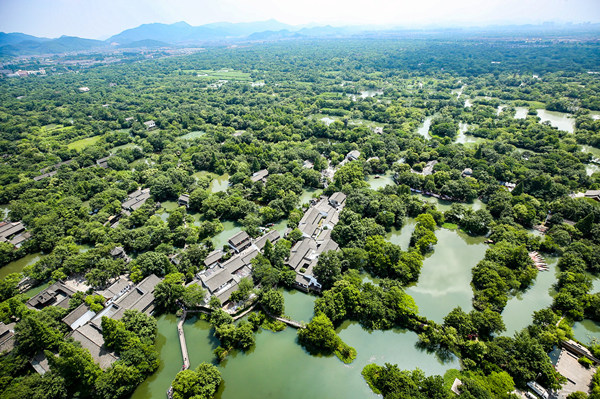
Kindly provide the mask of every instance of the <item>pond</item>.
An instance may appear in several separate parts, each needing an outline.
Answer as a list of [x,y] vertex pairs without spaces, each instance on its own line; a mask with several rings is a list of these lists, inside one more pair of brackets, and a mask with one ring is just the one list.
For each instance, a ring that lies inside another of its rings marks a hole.
[[558,257],[544,256],[549,267],[549,271],[540,271],[537,276],[532,286],[524,292],[520,293],[509,299],[507,305],[502,313],[503,320],[507,330],[501,334],[512,337],[514,333],[519,331],[531,324],[533,312],[547,307],[551,305],[556,292],[552,286],[556,281]]
[[33,253],[11,262],[4,266],[0,268],[0,279],[4,278],[8,275],[12,273],[21,273],[25,267],[33,264],[44,257],[45,255],[38,253]]
[[529,108],[525,107],[515,107],[515,113],[514,118],[517,119],[526,119],[527,116],[529,111]]
[[[395,185],[393,178],[393,172],[387,172],[386,174],[380,175],[369,175],[366,180],[370,188],[374,190],[377,190],[384,187],[388,185]],[[377,179],[376,176],[380,176]]]
[[424,120],[423,124],[417,129],[417,133],[427,139],[430,139],[431,137],[429,134],[429,129],[431,125],[432,119],[433,121],[434,116],[427,116]]
[[473,144],[482,142],[486,141],[484,138],[473,136],[465,133],[469,130],[469,124],[463,123],[459,123],[459,133],[456,139],[456,143],[469,144]]
[[294,320],[308,323],[314,315],[314,303],[317,297],[307,294],[297,290],[283,290],[285,308],[284,313],[285,315],[290,317]]
[[575,323],[572,328],[574,336],[576,339],[584,344],[590,344],[594,340],[600,340],[600,324],[592,320],[588,319],[583,320]]
[[7,205],[0,205],[0,221],[1,221],[5,220],[10,212],[9,206]]
[[416,221],[412,218],[408,218],[405,222],[401,229],[397,229],[396,227],[392,227],[390,232],[386,233],[386,240],[394,244],[399,245],[402,250],[407,250],[409,246],[410,242],[410,238],[414,229],[416,225]]
[[[454,202],[440,199],[432,197],[417,193],[412,193],[412,195],[419,197],[421,200],[435,204],[437,209],[442,212],[449,210],[451,206]],[[485,204],[479,199],[475,199],[470,203],[458,203],[469,208],[475,211],[480,209],[485,208]]]
[[573,133],[575,126],[575,120],[573,119],[571,114],[553,111],[549,111],[544,109],[537,109],[537,114],[540,118],[542,123],[548,121],[552,126],[569,133]]
[[378,89],[374,90],[369,90],[361,91],[360,93],[360,97],[364,99],[369,97],[373,97],[379,95],[383,95],[384,93],[382,89]]
[[217,175],[206,171],[201,171],[191,175],[198,179],[205,176],[212,178],[212,179],[209,185],[209,191],[215,193],[217,192],[226,191],[229,186],[229,175],[226,173],[221,175]]
[[424,260],[419,280],[416,284],[407,288],[406,292],[413,297],[419,309],[419,314],[441,324],[445,316],[455,307],[460,306],[466,313],[472,309],[473,292],[471,286],[471,270],[484,256],[488,246],[483,243],[484,237],[472,237],[461,231],[444,229],[438,229],[435,233],[439,241],[434,247],[433,253]]
[[224,229],[222,232],[212,237],[212,241],[216,249],[220,249],[227,244],[228,240],[234,235],[241,231],[242,231],[242,225],[236,222],[230,221],[224,221],[222,222]]
[[[436,355],[417,348],[418,337],[414,332],[398,329],[383,331],[367,331],[355,322],[345,322],[337,330],[341,338],[348,344],[356,348],[358,353],[355,361],[349,365],[345,365],[334,356],[325,357],[309,355],[297,342],[297,331],[289,327],[277,334],[261,329],[256,335],[256,345],[246,353],[235,351],[219,366],[224,382],[216,398],[300,398],[313,397],[376,398],[360,374],[364,365],[375,362],[381,364],[386,362],[397,363],[401,369],[421,368],[427,375],[443,374],[448,368],[460,368],[459,360],[453,356],[442,360]],[[176,326],[178,320],[172,315],[164,315],[157,318],[158,328],[157,346],[160,354],[161,364],[157,372],[143,382],[133,394],[132,399],[162,399],[176,374],[181,369],[182,361]],[[185,321],[184,328],[192,369],[202,362],[211,362],[215,359],[212,352],[218,345],[218,341],[214,338],[211,326],[205,321],[194,317]],[[286,314],[297,315],[302,318],[311,316],[314,297],[294,291],[284,293],[286,300]]]

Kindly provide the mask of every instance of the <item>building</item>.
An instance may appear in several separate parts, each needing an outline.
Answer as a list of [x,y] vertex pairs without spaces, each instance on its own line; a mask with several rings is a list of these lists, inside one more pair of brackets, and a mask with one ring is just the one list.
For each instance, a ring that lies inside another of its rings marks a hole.
[[123,259],[126,263],[130,263],[131,259],[127,254],[123,247],[119,246],[117,246],[110,251],[110,254],[113,258],[118,259]]
[[61,320],[72,329],[70,330],[75,330],[85,324],[93,318],[96,314],[95,312],[91,311],[88,305],[84,302]]
[[128,278],[124,276],[120,276],[107,288],[103,290],[98,290],[94,293],[102,296],[108,301],[114,301],[127,292],[131,288],[133,287],[133,283]]
[[346,157],[347,160],[350,161],[358,160],[358,159],[360,156],[360,152],[357,150],[353,150],[348,153]]
[[329,201],[330,205],[334,207],[335,208],[337,208],[344,205],[346,199],[346,195],[344,193],[340,192],[336,192],[330,196]]
[[185,206],[187,209],[189,206],[189,195],[187,194],[182,194],[178,199],[178,205],[183,206]]
[[251,245],[251,239],[248,234],[244,231],[240,231],[240,232],[231,237],[228,241],[229,246],[237,253],[242,251]]
[[589,198],[593,199],[597,201],[600,201],[600,190],[589,190],[584,193],[585,198]]
[[79,90],[81,92],[88,92],[91,90],[87,87],[80,87]]
[[108,168],[108,161],[112,156],[113,155],[109,155],[109,156],[101,158],[97,160],[96,159],[96,164],[100,167],[104,168]]
[[0,322],[0,353],[4,353],[12,351],[15,342],[14,335],[14,327],[16,323],[5,324],[2,322]]
[[222,250],[218,249],[208,254],[204,261],[205,268],[207,269],[212,268],[218,265],[222,258],[224,254]]
[[0,222],[0,242],[7,242],[18,248],[26,241],[31,237],[31,233],[27,232],[25,227],[23,223],[19,221],[20,222]]
[[92,323],[88,323],[75,330],[71,335],[72,338],[80,343],[82,347],[88,350],[96,363],[98,363],[101,369],[105,370],[113,364],[118,359],[114,352],[108,349],[104,345],[104,340],[101,329]]
[[122,208],[127,211],[133,211],[141,207],[146,201],[146,200],[150,198],[150,189],[139,189],[129,195],[127,200],[122,203]]
[[[281,237],[276,230],[272,230],[255,240],[251,240],[249,236],[244,232],[245,236],[240,236],[239,240],[248,236],[248,245],[246,245],[244,240],[244,249],[237,253],[227,260],[222,261],[223,251],[214,251],[209,254],[204,262],[206,269],[200,272],[197,276],[207,290],[210,296],[216,296],[223,305],[229,300],[232,293],[237,290],[240,280],[245,277],[250,277],[252,265],[251,262],[260,252],[268,240],[274,243]],[[241,234],[237,233],[230,241]]]
[[39,310],[51,305],[54,306],[58,306],[67,309],[69,306],[69,299],[74,295],[75,291],[68,287],[61,281],[58,281],[28,300],[26,304],[30,308]]
[[269,173],[267,169],[263,169],[256,172],[251,176],[251,181],[255,183],[256,182],[260,181],[264,183],[266,183],[267,178]]
[[156,128],[157,127],[155,122],[154,120],[151,120],[144,122],[144,126],[145,125],[147,130],[151,130]]
[[298,228],[303,234],[303,238],[292,247],[290,255],[285,264],[296,272],[296,286],[301,289],[307,291],[312,289],[317,290],[321,290],[321,285],[313,274],[313,269],[318,262],[319,255],[330,250],[335,251],[339,248],[338,244],[331,239],[331,232],[339,220],[339,214],[343,208],[346,198],[345,194],[338,192],[333,194],[330,198],[323,197],[308,209],[299,223]]

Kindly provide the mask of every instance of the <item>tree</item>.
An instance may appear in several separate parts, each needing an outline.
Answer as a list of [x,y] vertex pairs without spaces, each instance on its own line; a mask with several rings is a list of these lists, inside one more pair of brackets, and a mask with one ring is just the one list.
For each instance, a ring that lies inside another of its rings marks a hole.
[[41,319],[41,313],[32,313],[27,314],[19,321],[15,327],[15,341],[17,352],[27,356],[34,356],[38,351],[55,347],[61,339],[60,333]]
[[213,365],[205,363],[201,363],[195,371],[189,370],[180,371],[176,376],[172,384],[174,399],[210,399],[214,397],[222,381],[219,370]]
[[152,274],[156,274],[158,276],[162,276],[166,274],[172,267],[170,262],[168,258],[165,254],[157,252],[149,251],[139,255],[135,262],[138,267],[143,277],[148,276]]
[[12,273],[7,275],[4,279],[0,280],[0,303],[16,295],[18,292],[17,288],[18,284],[21,279],[20,275],[17,273]]
[[337,251],[327,251],[319,256],[317,265],[314,266],[313,271],[314,275],[324,289],[329,289],[335,282],[341,278],[341,274],[342,268],[340,256]]
[[260,296],[260,303],[267,312],[272,315],[276,316],[280,316],[284,311],[284,296],[280,291],[269,289],[270,290],[263,291]]
[[186,286],[182,297],[182,301],[184,305],[188,308],[196,307],[205,302],[206,291],[198,284],[191,284],[193,285]]
[[181,273],[172,273],[167,275],[166,275],[162,282],[157,284],[154,290],[154,296],[157,309],[166,310],[175,310],[177,301],[183,299],[185,291],[184,282],[184,275]]
[[77,396],[74,393],[81,393],[82,396],[91,396],[94,390],[94,384],[102,372],[99,366],[93,360],[88,350],[76,346],[72,343],[68,342],[61,342],[59,346],[59,352],[57,356],[47,350],[45,354],[49,361],[51,368],[57,372],[65,381],[65,385],[71,397]]
[[114,364],[98,377],[95,382],[95,390],[96,396],[102,399],[116,399],[125,397],[131,394],[143,379],[141,373],[134,367],[121,364],[118,362]]
[[298,336],[300,343],[310,351],[312,352],[329,354],[333,352],[338,346],[340,340],[335,331],[332,323],[326,315],[321,313],[315,316],[307,326],[303,329],[298,330]]

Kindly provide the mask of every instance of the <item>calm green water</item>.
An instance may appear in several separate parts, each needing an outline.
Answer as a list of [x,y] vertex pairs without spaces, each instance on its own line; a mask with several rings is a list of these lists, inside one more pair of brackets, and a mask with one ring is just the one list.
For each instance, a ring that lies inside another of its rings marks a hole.
[[31,254],[24,256],[24,257],[9,263],[6,265],[0,268],[0,279],[4,278],[8,275],[12,273],[19,273],[23,271],[24,267],[28,266],[33,264],[44,257],[45,255],[38,253]]
[[433,253],[424,260],[419,280],[416,284],[406,289],[407,293],[413,297],[419,309],[420,314],[441,324],[444,317],[453,309],[459,305],[465,312],[471,311],[473,293],[470,285],[471,279],[471,270],[484,256],[488,246],[483,244],[484,238],[480,237],[472,237],[462,232],[445,229],[438,229],[435,233],[439,242],[435,245]]
[[[156,345],[159,351],[160,363],[159,369],[152,375],[145,380],[136,390],[132,396],[132,399],[145,399],[149,398],[164,399],[167,391],[173,379],[182,366],[182,359],[177,330],[177,318],[173,315],[163,315],[157,318],[158,330]],[[188,346],[194,343],[188,342]]]
[[517,119],[526,119],[529,109],[526,107],[515,107],[515,114],[514,118]]
[[[442,212],[449,210],[453,202],[440,199],[416,193],[411,194],[418,197],[422,200],[435,204],[437,209]],[[475,211],[480,209],[485,208],[485,204],[479,199],[475,199],[470,203],[460,203],[463,205]]]
[[427,116],[424,120],[423,124],[417,129],[417,133],[427,139],[430,139],[431,137],[429,134],[429,129],[431,125],[432,119],[433,121],[434,116]]
[[517,295],[509,300],[502,314],[503,320],[507,329],[501,335],[511,336],[531,324],[533,312],[550,306],[556,293],[552,286],[556,281],[558,257],[553,257],[545,256],[549,269],[548,271],[539,271],[533,286],[526,291]]
[[379,178],[375,178],[375,174],[368,176],[366,180],[370,188],[374,190],[377,190],[384,187],[388,185],[395,185],[393,178],[393,173],[389,172],[380,176]]
[[297,321],[302,321],[308,323],[314,315],[314,304],[316,297],[296,290],[283,290],[285,307],[284,314]]
[[469,144],[474,144],[487,141],[484,138],[473,136],[465,133],[469,130],[470,127],[469,124],[463,123],[459,123],[459,133],[456,139],[456,143],[461,143],[466,145]]
[[224,191],[226,191],[229,185],[229,175],[226,173],[222,175],[218,175],[205,171],[201,171],[193,174],[194,177],[198,178],[206,176],[214,178],[210,181],[209,190],[214,193]]
[[571,114],[553,111],[549,111],[544,109],[537,109],[537,113],[540,118],[542,122],[548,121],[553,126],[561,130],[565,131],[569,133],[573,133],[575,126],[575,120],[571,116]]
[[407,250],[410,243],[410,238],[417,222],[412,218],[407,218],[405,222],[401,229],[399,229],[392,227],[390,232],[386,236],[387,241],[400,246],[402,250]]
[[236,234],[242,230],[242,225],[236,222],[228,221],[224,221],[222,222],[224,229],[222,232],[216,235],[211,239],[216,249],[221,249],[225,245],[226,245],[228,241],[232,236]]
[[574,335],[576,339],[584,344],[588,344],[595,340],[600,340],[600,324],[592,320],[588,319],[583,320],[575,323],[572,328]]

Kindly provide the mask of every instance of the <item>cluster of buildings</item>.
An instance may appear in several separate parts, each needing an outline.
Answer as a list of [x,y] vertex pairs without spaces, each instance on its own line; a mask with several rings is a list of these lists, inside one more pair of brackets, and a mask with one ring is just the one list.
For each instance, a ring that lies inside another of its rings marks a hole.
[[311,290],[321,290],[321,285],[313,275],[313,268],[317,264],[319,255],[330,250],[338,250],[338,244],[331,239],[331,232],[339,220],[339,215],[345,204],[346,195],[340,192],[336,192],[328,198],[322,197],[318,200],[313,200],[311,205],[302,218],[299,223],[298,228],[303,234],[302,238],[292,246],[290,257],[285,264],[296,272],[296,279],[295,283],[298,288],[306,291]]
[[18,70],[14,72],[12,70],[4,69],[0,71],[0,73],[4,74],[7,77],[25,77],[37,75],[46,75],[46,70],[42,68],[41,68],[37,70]]
[[211,296],[216,296],[222,304],[226,302],[230,299],[232,293],[237,290],[240,280],[251,275],[251,262],[259,253],[264,247],[268,240],[273,244],[281,238],[279,234],[276,230],[272,230],[257,239],[252,239],[246,232],[242,231],[234,235],[228,240],[228,244],[231,248],[234,255],[227,259],[225,257],[225,253],[220,249],[215,250],[208,255],[204,262],[205,270],[198,273],[197,277],[208,292],[208,299]]
[[[103,310],[96,312],[92,311],[87,304],[83,303],[68,314],[62,320],[71,330],[69,336],[81,343],[83,348],[88,349],[95,362],[99,364],[102,369],[106,369],[118,359],[115,353],[105,347],[101,324],[103,316],[118,320],[122,319],[126,310],[134,309],[149,315],[154,309],[154,289],[161,279],[152,273],[135,286],[128,278],[121,276],[107,288],[103,290],[96,291],[95,294],[100,295],[106,299]],[[69,308],[69,301],[76,291],[63,282],[59,281],[50,286],[27,301],[27,306],[33,309],[39,310],[51,305],[65,308]],[[32,364],[38,373],[43,374],[48,371],[48,363],[44,355],[40,353],[32,360]],[[2,335],[4,330],[10,330],[10,326],[0,325],[0,348],[4,341],[3,336],[8,334]]]

